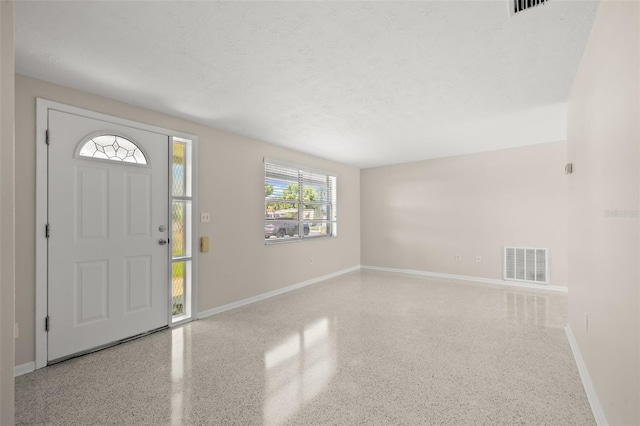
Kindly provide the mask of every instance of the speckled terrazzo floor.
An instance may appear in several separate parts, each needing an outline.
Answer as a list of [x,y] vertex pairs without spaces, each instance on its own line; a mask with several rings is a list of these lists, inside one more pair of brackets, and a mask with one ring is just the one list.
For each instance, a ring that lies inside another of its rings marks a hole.
[[424,424],[463,425],[498,424],[595,425],[563,328],[566,321],[566,295],[373,271],[359,271],[299,290],[53,366],[16,378],[16,420],[18,424],[146,425],[273,425],[280,424],[351,425]]

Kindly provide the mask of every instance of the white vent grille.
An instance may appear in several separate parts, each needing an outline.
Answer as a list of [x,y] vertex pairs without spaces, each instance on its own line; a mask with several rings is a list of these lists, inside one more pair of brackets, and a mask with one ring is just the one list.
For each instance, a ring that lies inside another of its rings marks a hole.
[[535,283],[540,284],[548,284],[548,249],[544,248],[514,247],[505,246],[504,251],[504,279],[509,280]]
[[513,15],[525,11],[525,10],[539,6],[549,1],[550,0],[510,0],[510,11],[511,15]]

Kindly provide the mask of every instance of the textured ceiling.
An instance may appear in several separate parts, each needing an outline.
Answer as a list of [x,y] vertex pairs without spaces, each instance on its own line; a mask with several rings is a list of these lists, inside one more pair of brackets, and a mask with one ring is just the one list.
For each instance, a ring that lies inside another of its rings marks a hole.
[[340,2],[292,2],[74,1],[16,2],[16,72],[188,119],[250,137],[360,167],[368,167],[566,139],[566,102],[597,8],[597,2],[556,0],[510,18],[506,1]]

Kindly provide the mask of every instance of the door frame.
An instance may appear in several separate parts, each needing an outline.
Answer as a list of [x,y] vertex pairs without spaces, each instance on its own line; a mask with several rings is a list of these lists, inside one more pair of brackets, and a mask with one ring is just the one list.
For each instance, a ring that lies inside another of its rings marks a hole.
[[[169,153],[171,153],[171,139],[175,137],[191,141],[192,163],[191,171],[192,175],[191,253],[191,290],[188,296],[191,307],[191,317],[172,324],[171,297],[171,249],[167,254],[168,258],[167,281],[168,295],[166,307],[167,311],[167,323],[169,327],[176,326],[195,319],[197,306],[198,260],[199,245],[198,232],[198,209],[197,160],[198,138],[194,135],[150,125],[41,98],[36,98],[36,218],[35,222],[36,248],[36,272],[35,341],[35,369],[47,366],[48,333],[45,329],[45,322],[48,311],[48,247],[45,232],[48,216],[48,152],[47,145],[48,111],[53,110],[109,122],[115,124],[166,135],[169,146]],[[167,190],[168,198],[167,212],[171,219],[172,157],[168,158],[169,177]]]

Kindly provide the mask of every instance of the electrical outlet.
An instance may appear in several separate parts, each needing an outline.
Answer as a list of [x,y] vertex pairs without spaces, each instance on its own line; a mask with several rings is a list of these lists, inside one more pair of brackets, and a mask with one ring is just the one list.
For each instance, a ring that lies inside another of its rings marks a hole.
[[482,256],[478,255],[476,257],[476,262],[481,262],[481,257]]
[[455,260],[458,261],[462,260],[461,259],[461,255],[460,254],[456,254],[455,256]]
[[310,257],[310,262],[309,260],[310,264],[314,264],[314,258],[312,257]]
[[201,222],[210,222],[210,213],[206,212],[201,212]]

